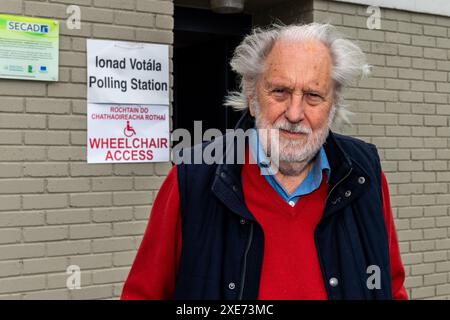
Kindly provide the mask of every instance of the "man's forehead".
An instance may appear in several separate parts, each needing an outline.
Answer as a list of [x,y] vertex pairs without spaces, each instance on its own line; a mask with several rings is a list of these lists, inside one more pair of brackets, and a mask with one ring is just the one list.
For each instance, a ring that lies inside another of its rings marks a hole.
[[279,41],[275,45],[266,60],[265,65],[264,80],[268,82],[283,83],[288,83],[294,81],[298,78],[307,78],[313,82],[321,80],[330,75],[331,67],[331,59],[328,48],[320,42],[316,41],[298,42]]
[[265,70],[274,69],[270,71],[279,71],[280,68],[285,68],[290,69],[294,68],[311,69],[316,69],[322,72],[331,67],[332,61],[328,47],[318,41],[298,42],[279,41],[274,46],[265,61]]

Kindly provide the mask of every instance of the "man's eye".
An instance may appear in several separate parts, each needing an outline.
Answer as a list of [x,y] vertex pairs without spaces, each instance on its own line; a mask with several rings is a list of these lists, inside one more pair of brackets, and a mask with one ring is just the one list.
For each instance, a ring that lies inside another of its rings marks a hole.
[[288,90],[287,90],[284,88],[276,88],[271,90],[271,94],[272,98],[279,102],[287,101],[285,100],[288,99]]
[[316,93],[306,93],[307,98],[314,101],[319,101],[323,100],[322,96]]

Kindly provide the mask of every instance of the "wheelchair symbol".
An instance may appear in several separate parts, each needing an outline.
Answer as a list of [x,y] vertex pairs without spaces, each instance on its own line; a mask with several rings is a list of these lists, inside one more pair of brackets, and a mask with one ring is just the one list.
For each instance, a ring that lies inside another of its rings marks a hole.
[[125,136],[127,137],[131,137],[135,135],[136,135],[136,133],[134,129],[130,124],[130,121],[127,121],[127,124],[123,131]]

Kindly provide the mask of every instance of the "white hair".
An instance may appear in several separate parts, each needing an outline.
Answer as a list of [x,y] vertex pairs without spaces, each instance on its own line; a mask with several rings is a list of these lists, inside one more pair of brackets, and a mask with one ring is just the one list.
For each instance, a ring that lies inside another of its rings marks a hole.
[[251,34],[247,35],[236,49],[230,63],[232,68],[240,77],[240,91],[231,92],[226,98],[224,104],[238,110],[244,110],[248,108],[248,97],[256,95],[256,85],[260,75],[264,72],[265,60],[275,43],[279,40],[283,40],[295,42],[301,42],[313,40],[320,41],[329,48],[332,60],[332,78],[334,82],[334,106],[336,106],[335,121],[350,123],[349,117],[351,113],[345,105],[343,95],[343,88],[350,85],[355,78],[368,75],[371,67],[367,64],[365,54],[355,43],[347,39],[330,24],[311,23],[302,25],[273,25],[265,29],[255,28]]

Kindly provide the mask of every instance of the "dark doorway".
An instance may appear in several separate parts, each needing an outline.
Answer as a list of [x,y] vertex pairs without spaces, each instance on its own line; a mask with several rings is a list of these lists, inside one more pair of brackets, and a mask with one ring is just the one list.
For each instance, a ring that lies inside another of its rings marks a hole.
[[208,10],[180,7],[176,6],[174,14],[175,25],[174,30],[174,108],[173,121],[174,129],[181,128],[187,129],[193,134],[194,121],[202,120],[202,131],[212,128],[217,128],[223,132],[228,128],[234,127],[241,114],[223,106],[224,98],[228,91],[238,90],[238,82],[235,74],[230,69],[229,62],[235,48],[246,34],[251,30],[251,15],[238,14],[228,15],[216,14]]

